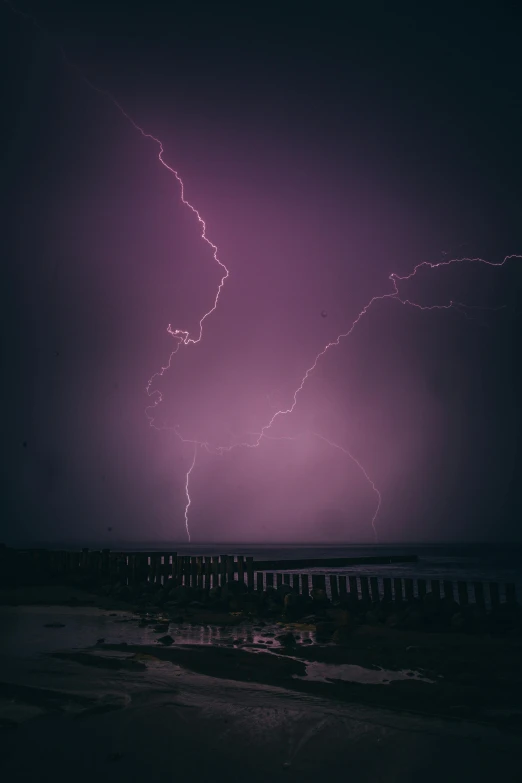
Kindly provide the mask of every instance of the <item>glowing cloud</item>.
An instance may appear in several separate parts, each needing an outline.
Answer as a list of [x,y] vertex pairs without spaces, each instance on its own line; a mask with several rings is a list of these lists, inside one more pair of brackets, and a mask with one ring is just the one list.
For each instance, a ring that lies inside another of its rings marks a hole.
[[[347,330],[338,335],[336,339],[326,344],[303,374],[301,381],[293,393],[290,407],[278,409],[258,433],[246,433],[244,441],[226,446],[185,438],[181,435],[177,426],[173,429],[179,439],[194,446],[194,456],[186,474],[185,491],[187,500],[184,517],[187,535],[190,542],[189,511],[192,502],[189,490],[190,477],[195,467],[198,447],[204,448],[210,453],[219,455],[237,448],[257,448],[264,438],[281,439],[268,434],[277,419],[293,412],[297,404],[298,397],[320,360],[330,349],[339,345],[341,340],[350,336],[358,324],[376,302],[392,299],[419,310],[447,310],[454,309],[465,314],[467,309],[478,309],[462,303],[451,301],[447,304],[435,305],[422,305],[410,299],[400,297],[399,283],[412,279],[422,267],[432,270],[454,264],[469,263],[478,263],[500,268],[510,259],[522,257],[518,255],[508,255],[501,262],[495,263],[479,258],[459,258],[444,260],[438,263],[420,262],[409,274],[402,276],[392,273],[388,276],[392,286],[389,292],[373,296],[357,315]],[[171,366],[172,360],[182,345],[198,344],[202,339],[204,322],[217,309],[221,292],[230,272],[218,256],[218,247],[207,237],[205,221],[197,209],[185,197],[184,183],[177,170],[165,162],[163,142],[147,131],[132,118],[110,92],[93,84],[79,68],[68,59],[62,48],[58,46],[67,66],[75,70],[87,85],[101,95],[107,97],[122,115],[145,140],[153,142],[158,149],[157,156],[161,165],[173,175],[179,187],[181,201],[196,217],[201,229],[201,238],[212,250],[214,260],[223,271],[212,305],[199,320],[199,333],[192,337],[188,331],[168,325],[167,331],[174,339],[176,344],[166,364],[151,376],[146,386],[147,395],[154,400],[145,410],[151,427],[155,427],[153,412],[163,399],[162,392],[157,388],[153,388],[155,381],[163,376]],[[375,537],[377,533],[375,523],[382,501],[381,494],[365,468],[348,450],[317,433],[312,434],[346,454],[355,462],[371,486],[378,500],[371,524]],[[20,11],[4,0],[11,10],[32,23],[45,32],[36,19]],[[326,317],[326,310],[320,314]],[[248,436],[254,436],[253,442]]]

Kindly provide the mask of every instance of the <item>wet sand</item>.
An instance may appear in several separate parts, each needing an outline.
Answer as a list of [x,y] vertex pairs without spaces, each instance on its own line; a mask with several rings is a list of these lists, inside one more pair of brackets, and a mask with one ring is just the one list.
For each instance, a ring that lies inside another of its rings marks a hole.
[[[511,681],[520,662],[520,650],[513,641],[460,639],[458,635],[406,634],[385,629],[360,628],[346,645],[319,644],[311,627],[246,622],[238,615],[228,615],[226,623],[209,624],[193,611],[191,623],[168,623],[167,632],[174,640],[170,645],[157,641],[167,635],[161,613],[145,616],[111,608],[56,606],[0,606],[0,768],[5,779],[102,780],[158,780],[180,774],[194,781],[227,780],[236,775],[251,781],[279,780],[312,781],[325,774],[349,775],[352,781],[474,780],[489,780],[495,773],[507,781],[518,779],[522,759],[518,683]],[[485,661],[496,662],[496,680],[488,682]],[[289,632],[299,637],[289,644],[276,638]]]

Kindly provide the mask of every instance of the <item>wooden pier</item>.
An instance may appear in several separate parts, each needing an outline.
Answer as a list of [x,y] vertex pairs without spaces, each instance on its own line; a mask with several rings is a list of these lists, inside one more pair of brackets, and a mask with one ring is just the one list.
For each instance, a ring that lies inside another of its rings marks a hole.
[[[333,602],[395,603],[400,604],[421,600],[430,592],[433,601],[449,599],[463,606],[474,604],[481,611],[495,612],[502,605],[517,606],[516,585],[493,582],[473,582],[360,574],[355,570],[357,566],[396,564],[417,562],[417,555],[382,557],[312,559],[274,561],[256,561],[251,557],[227,555],[190,556],[161,552],[113,552],[107,549],[99,551],[8,550],[4,547],[0,552],[0,582],[4,587],[25,584],[83,580],[92,586],[115,585],[130,586],[148,583],[163,587],[185,586],[206,591],[234,582],[241,584],[240,590],[253,592],[273,589],[303,595],[321,591]],[[347,573],[320,574],[322,568],[347,568]]]

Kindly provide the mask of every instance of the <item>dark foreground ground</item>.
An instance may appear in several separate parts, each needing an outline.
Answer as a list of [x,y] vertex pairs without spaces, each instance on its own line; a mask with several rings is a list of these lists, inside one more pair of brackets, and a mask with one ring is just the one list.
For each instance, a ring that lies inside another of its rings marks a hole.
[[[351,781],[485,781],[499,775],[503,781],[519,780],[522,763],[522,640],[518,632],[469,634],[404,630],[384,624],[351,625],[331,607],[319,618],[311,616],[289,624],[282,616],[260,618],[191,604],[135,611],[77,590],[57,586],[0,593],[0,773],[3,780],[152,781],[181,777],[194,781],[264,780],[315,781],[325,775],[349,777]],[[329,626],[346,631],[336,635]]]

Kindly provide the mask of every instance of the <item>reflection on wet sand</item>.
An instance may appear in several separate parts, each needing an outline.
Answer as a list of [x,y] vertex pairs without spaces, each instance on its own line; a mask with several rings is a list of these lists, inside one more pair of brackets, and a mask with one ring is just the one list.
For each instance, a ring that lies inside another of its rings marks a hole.
[[[195,781],[222,780],[239,771],[251,781],[316,781],[322,774],[345,775],[348,768],[353,783],[387,780],[417,781],[420,776],[427,783],[502,775],[504,781],[514,781],[522,759],[519,737],[479,723],[402,710],[401,704],[417,705],[438,686],[420,671],[315,659],[338,655],[336,647],[317,645],[314,632],[304,628],[246,624],[219,628],[169,624],[168,631],[176,640],[168,647],[157,641],[166,633],[159,617],[150,617],[150,624],[127,612],[105,612],[94,609],[11,607],[1,611],[0,660],[0,769],[5,780],[30,781],[52,774],[53,781],[87,781],[159,779],[174,773]],[[44,627],[59,622],[62,627]]]

